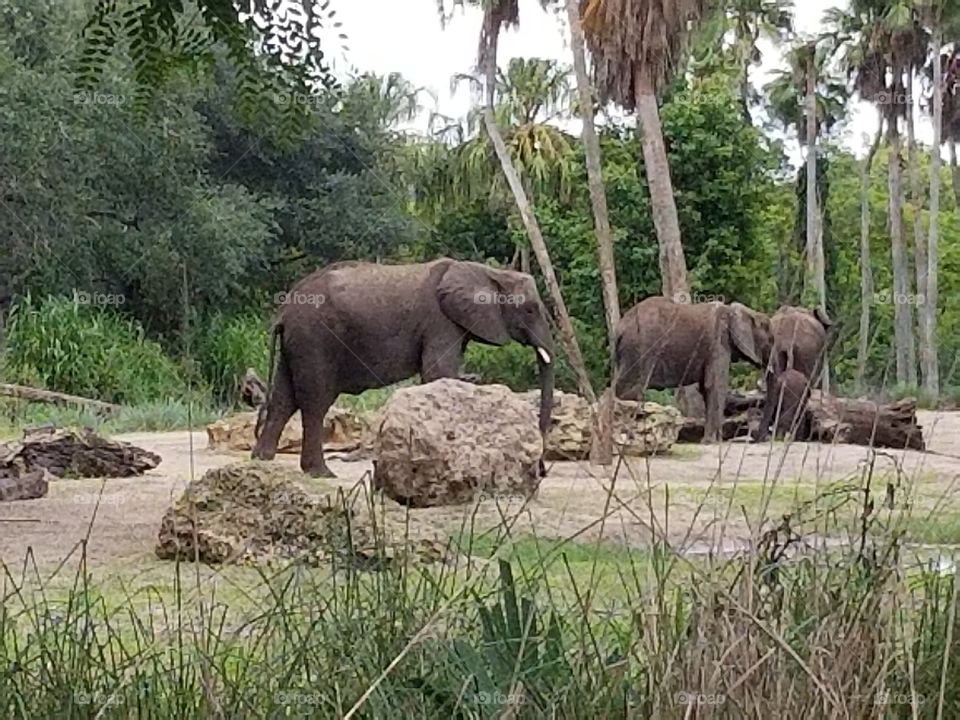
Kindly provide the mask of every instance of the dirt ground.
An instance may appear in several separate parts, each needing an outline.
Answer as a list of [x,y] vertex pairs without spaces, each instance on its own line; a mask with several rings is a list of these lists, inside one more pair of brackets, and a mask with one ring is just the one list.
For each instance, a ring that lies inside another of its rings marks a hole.
[[[633,460],[617,469],[572,462],[553,463],[537,497],[525,505],[518,500],[491,498],[469,507],[414,510],[410,512],[417,525],[442,538],[472,525],[485,529],[501,525],[505,517],[515,532],[587,540],[599,537],[636,546],[648,544],[654,532],[690,552],[738,547],[751,535],[747,520],[737,517],[726,502],[710,502],[710,494],[737,485],[813,486],[847,478],[857,481],[871,452],[861,446],[775,443],[760,444],[678,445],[668,456]],[[52,482],[48,496],[39,500],[0,504],[0,563],[16,569],[31,552],[41,568],[54,567],[86,542],[88,566],[100,568],[157,561],[153,551],[162,514],[191,480],[212,468],[243,459],[240,455],[208,451],[205,432],[125,434],[119,438],[160,454],[162,465],[142,478],[106,480],[63,480]],[[960,412],[920,413],[929,452],[878,450],[876,457],[876,474],[892,477],[899,466],[901,477],[932,490],[956,509],[955,489],[960,478]],[[339,487],[350,488],[369,480],[371,463],[330,460]],[[281,456],[278,462],[296,463],[296,456]],[[613,492],[609,492],[612,476],[616,475]],[[390,512],[406,512],[394,504]]]

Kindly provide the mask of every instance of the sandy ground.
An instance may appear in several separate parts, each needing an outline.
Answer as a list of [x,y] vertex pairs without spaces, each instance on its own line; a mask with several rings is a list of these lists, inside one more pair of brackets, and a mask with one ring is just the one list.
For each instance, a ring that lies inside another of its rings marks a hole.
[[[483,529],[512,522],[515,532],[533,532],[543,536],[594,539],[598,537],[640,546],[650,542],[652,531],[691,551],[742,543],[751,534],[746,521],[732,517],[725,502],[703,502],[707,492],[747,483],[813,484],[858,477],[871,454],[867,447],[777,443],[769,444],[678,445],[667,457],[634,459],[615,470],[576,462],[554,463],[537,496],[524,507],[520,500],[487,499],[477,506],[410,511],[417,523],[442,537],[472,524]],[[162,514],[192,478],[201,476],[206,470],[243,459],[240,455],[210,452],[204,432],[126,434],[118,438],[158,453],[163,461],[157,469],[140,478],[101,480],[65,480],[52,482],[48,496],[39,500],[0,504],[0,562],[17,568],[31,552],[41,568],[55,566],[86,542],[88,566],[104,568],[116,564],[156,562],[153,551]],[[898,467],[903,478],[934,488],[950,500],[960,477],[960,412],[920,413],[930,452],[879,450],[876,457],[876,473],[892,476]],[[370,463],[330,460],[340,486],[348,488],[369,480]],[[296,464],[296,456],[283,456],[277,461]]]

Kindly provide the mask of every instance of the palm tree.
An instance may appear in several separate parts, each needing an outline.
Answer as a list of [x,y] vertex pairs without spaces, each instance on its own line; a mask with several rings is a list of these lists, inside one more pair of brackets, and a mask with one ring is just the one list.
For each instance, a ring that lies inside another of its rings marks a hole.
[[615,403],[613,390],[616,386],[616,329],[620,319],[620,310],[616,278],[613,241],[602,171],[601,149],[594,122],[594,98],[587,70],[585,43],[579,10],[579,0],[567,0],[566,4],[579,100],[579,109],[583,127],[582,133],[591,202],[595,221],[598,249],[598,256],[608,333],[611,375],[610,386],[603,395],[599,415],[598,432],[594,433],[595,445],[591,454],[600,462],[606,464],[612,462],[612,429],[615,412]]
[[870,311],[874,298],[874,285],[870,245],[870,216],[869,193],[872,165],[882,139],[883,131],[883,119],[881,115],[878,124],[878,128],[863,164],[860,194],[861,222],[860,247],[861,289],[861,310],[859,326],[859,338],[855,384],[858,392],[862,393],[865,389],[865,378],[869,347],[870,319]]
[[736,84],[746,120],[751,123],[750,107],[760,101],[760,96],[749,81],[750,68],[758,66],[763,60],[759,42],[762,38],[775,45],[779,45],[793,34],[793,14],[791,0],[724,0],[705,18],[703,30],[699,35],[694,53],[694,64],[696,69],[707,74],[713,74],[728,67],[736,77]]
[[[829,54],[826,47],[807,41],[792,48],[787,55],[789,69],[777,71],[765,88],[770,116],[788,129],[794,129],[801,144],[806,147],[805,171],[806,175],[804,270],[804,301],[826,308],[825,264],[822,231],[822,211],[819,199],[817,176],[817,140],[820,135],[830,131],[843,115],[846,98],[845,88],[829,70]],[[825,367],[824,378],[825,390],[829,385],[829,377]]]
[[[932,113],[933,135],[930,177],[930,204],[928,244],[926,258],[926,286],[924,290],[924,300],[918,311],[919,316],[923,318],[921,325],[921,366],[924,389],[930,398],[935,399],[939,396],[939,364],[937,342],[937,318],[936,314],[938,302],[939,206],[940,176],[943,114],[943,86],[941,60],[941,51],[943,43],[943,4],[935,1],[927,18],[932,29],[931,40],[933,75],[933,104]],[[955,18],[957,8],[953,9]]]
[[[481,4],[484,13],[477,64],[484,74],[485,101],[483,105],[483,124],[513,196],[552,301],[557,318],[562,343],[578,381],[579,390],[592,405],[596,400],[566,304],[562,296],[550,256],[528,195],[499,128],[496,114],[498,45],[501,29],[519,24],[519,0],[454,0],[454,4]],[[446,9],[442,0],[439,5],[442,12]]]
[[834,29],[833,35],[835,47],[843,47],[843,61],[861,98],[874,102],[886,123],[889,150],[888,175],[889,196],[888,217],[893,268],[894,325],[897,383],[915,385],[917,378],[915,349],[911,305],[904,300],[910,295],[911,282],[908,271],[906,246],[903,237],[900,121],[910,109],[907,91],[907,74],[923,62],[928,43],[914,8],[905,0],[852,0],[849,10],[829,12],[828,20]]
[[345,91],[343,100],[344,108],[359,113],[374,117],[379,125],[386,128],[394,128],[400,123],[414,120],[423,108],[420,101],[421,94],[430,94],[426,88],[414,86],[399,73],[393,71],[384,77],[373,73],[365,73],[354,78]]
[[658,95],[684,63],[690,34],[703,15],[707,2],[703,0],[674,0],[670,2],[655,0],[582,0],[582,21],[588,47],[594,59],[594,75],[601,100],[615,102],[630,111],[636,111],[641,132],[644,161],[651,197],[654,223],[660,247],[660,266],[663,294],[678,300],[689,299],[689,287],[680,229],[658,107]]

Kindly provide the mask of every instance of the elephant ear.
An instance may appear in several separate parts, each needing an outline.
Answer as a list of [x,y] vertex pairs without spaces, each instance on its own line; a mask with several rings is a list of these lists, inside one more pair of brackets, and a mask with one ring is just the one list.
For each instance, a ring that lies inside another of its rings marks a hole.
[[454,262],[442,276],[437,286],[438,301],[443,312],[447,317],[465,330],[485,342],[496,345],[503,345],[512,340],[501,312],[503,307],[498,301],[498,296],[502,291],[485,267],[479,264]]
[[730,306],[730,333],[731,341],[738,351],[752,363],[758,366],[762,365],[764,361],[759,343],[757,341],[757,334],[765,331],[759,326],[760,322],[759,314],[744,305],[733,302]]
[[829,328],[833,325],[833,321],[832,321],[824,308],[818,306],[814,308],[813,314],[816,318],[825,328]]

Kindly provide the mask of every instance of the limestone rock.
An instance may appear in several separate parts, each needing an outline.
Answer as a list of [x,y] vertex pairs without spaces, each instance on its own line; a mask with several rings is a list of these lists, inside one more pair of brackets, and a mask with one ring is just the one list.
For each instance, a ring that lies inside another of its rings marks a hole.
[[539,485],[538,465],[542,455],[542,440],[538,429],[536,409],[503,385],[476,385],[452,379],[442,379],[431,383],[398,390],[384,407],[376,438],[373,485],[398,502],[415,508],[468,503],[480,495],[533,495]]
[[[372,448],[373,438],[369,424],[364,418],[338,406],[330,408],[325,418],[323,442],[325,452],[348,452]],[[247,412],[219,420],[207,426],[208,446],[211,450],[250,451],[255,444],[255,429],[258,412]],[[300,413],[296,412],[287,424],[281,436],[278,448],[279,453],[300,454],[303,433]]]
[[[666,452],[677,440],[683,420],[679,411],[675,408],[650,402],[641,403],[617,399],[615,408],[614,445],[622,455],[650,455]],[[583,460],[589,457],[592,438],[592,417],[589,403],[577,394],[555,391],[551,425],[546,439],[545,460]],[[533,408],[539,407],[539,391],[530,391],[520,396]]]
[[162,517],[156,554],[161,559],[199,560],[211,564],[254,561],[270,558],[293,560],[321,561],[348,545],[347,536],[352,513],[327,485],[320,489],[329,491],[319,497],[312,497],[298,482],[306,478],[299,471],[281,463],[247,462],[210,470],[203,477],[191,483],[180,498]]
[[251,461],[211,470],[192,483],[162,518],[156,553],[160,559],[191,561],[196,559],[207,564],[285,562],[296,561],[316,565],[338,558],[369,569],[401,557],[418,562],[447,561],[451,555],[446,542],[435,533],[396,513],[387,512],[382,505],[345,495],[329,484],[309,478],[285,463]]

